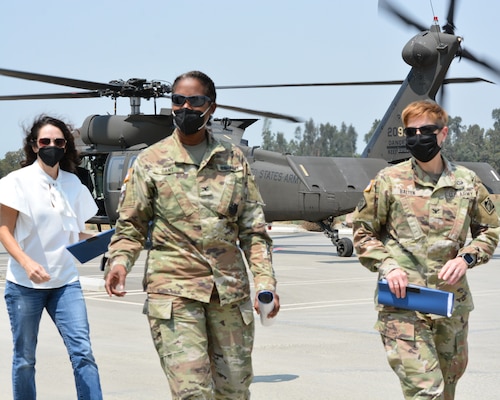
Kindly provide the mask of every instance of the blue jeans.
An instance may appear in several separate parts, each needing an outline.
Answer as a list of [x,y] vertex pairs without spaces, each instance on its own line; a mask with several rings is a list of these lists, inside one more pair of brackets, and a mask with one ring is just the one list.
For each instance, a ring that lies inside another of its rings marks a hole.
[[5,292],[5,298],[10,320],[14,344],[12,374],[12,380],[14,400],[36,400],[35,371],[35,357],[40,321],[43,310],[46,309],[51,318],[54,322],[66,346],[73,369],[78,400],[102,400],[102,394],[97,366],[93,356],[89,336],[89,327],[85,302],[79,281],[54,289],[32,289],[6,281]]

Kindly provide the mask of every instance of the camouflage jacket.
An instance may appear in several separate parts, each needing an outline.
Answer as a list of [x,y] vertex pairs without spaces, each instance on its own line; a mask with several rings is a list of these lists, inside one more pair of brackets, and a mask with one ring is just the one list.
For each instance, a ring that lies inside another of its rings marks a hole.
[[[436,185],[418,165],[413,158],[400,164],[383,169],[364,191],[364,195],[357,207],[353,219],[354,245],[360,262],[371,271],[376,272],[382,277],[395,268],[402,268],[408,275],[409,283],[455,292],[455,313],[459,314],[474,309],[466,275],[454,286],[447,285],[437,277],[440,269],[447,261],[463,253],[471,253],[477,256],[477,265],[488,261],[495,251],[499,237],[499,222],[495,207],[486,189],[474,172],[464,167],[451,163],[444,158],[445,168]],[[473,239],[466,245],[468,233]],[[379,311],[384,306],[378,305]]]
[[228,304],[250,296],[249,280],[246,262],[254,278],[255,290],[275,290],[276,283],[271,258],[272,241],[266,230],[261,197],[248,163],[240,149],[229,143],[217,141],[213,136],[207,135],[208,146],[199,167],[174,134],[144,150],[137,158],[129,175],[120,205],[116,230],[109,247],[111,265],[122,264],[130,271],[144,245],[149,229],[152,247],[148,254],[145,284],[147,293],[167,294],[209,302],[215,285],[222,304]]

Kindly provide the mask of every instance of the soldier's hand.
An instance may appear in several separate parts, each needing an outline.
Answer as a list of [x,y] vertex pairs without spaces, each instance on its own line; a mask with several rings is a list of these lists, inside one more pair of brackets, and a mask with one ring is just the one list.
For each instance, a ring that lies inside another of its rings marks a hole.
[[126,293],[125,289],[126,275],[126,270],[125,266],[120,264],[115,264],[112,268],[107,274],[105,280],[105,287],[106,291],[110,296],[114,295],[119,297],[123,297]]
[[[274,318],[278,313],[280,309],[280,302],[279,297],[277,293],[273,292],[274,303],[274,307],[272,311],[268,313],[268,318]],[[254,300],[254,308],[259,316],[260,314],[260,310],[258,297],[258,293],[257,293]]]
[[444,280],[447,284],[451,285],[455,285],[465,274],[468,268],[466,263],[461,256],[448,261],[442,268],[438,274],[438,278]]
[[406,297],[406,287],[408,284],[408,278],[406,273],[400,268],[396,268],[389,272],[385,277],[389,285],[390,291],[398,298],[402,298]]
[[274,293],[274,307],[273,309],[268,315],[269,318],[274,318],[278,313],[280,309],[280,302],[279,297],[277,293]]

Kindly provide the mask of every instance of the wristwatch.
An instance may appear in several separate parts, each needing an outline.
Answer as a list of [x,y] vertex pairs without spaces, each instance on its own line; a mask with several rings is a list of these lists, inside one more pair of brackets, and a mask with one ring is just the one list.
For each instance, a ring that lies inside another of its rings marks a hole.
[[468,268],[471,268],[475,266],[477,259],[476,261],[476,256],[473,254],[467,253],[465,253],[460,255],[466,263]]

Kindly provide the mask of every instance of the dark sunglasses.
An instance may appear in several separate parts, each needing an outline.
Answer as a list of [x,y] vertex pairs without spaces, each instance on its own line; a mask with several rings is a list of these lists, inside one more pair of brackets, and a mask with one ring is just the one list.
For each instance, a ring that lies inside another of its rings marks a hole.
[[187,100],[192,107],[198,107],[202,106],[207,102],[211,102],[211,101],[210,97],[203,95],[188,96],[184,96],[179,94],[172,94],[171,98],[172,102],[172,104],[178,106],[182,106]]
[[37,142],[39,148],[48,146],[53,142],[56,147],[63,148],[65,147],[67,141],[63,138],[49,139],[51,138],[39,138]]
[[435,132],[436,130],[440,130],[444,127],[441,126],[433,125],[424,125],[426,126],[416,127],[408,127],[404,129],[404,134],[407,136],[416,136],[418,130],[422,134],[431,134]]

